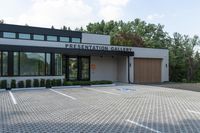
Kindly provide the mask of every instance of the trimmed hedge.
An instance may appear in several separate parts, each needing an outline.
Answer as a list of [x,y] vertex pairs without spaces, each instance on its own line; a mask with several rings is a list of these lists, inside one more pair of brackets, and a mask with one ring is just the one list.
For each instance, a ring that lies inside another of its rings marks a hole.
[[31,80],[26,80],[26,88],[30,88],[32,85],[31,84]]
[[56,86],[61,86],[62,84],[62,80],[60,79],[56,79],[55,83],[56,81]]
[[41,79],[40,82],[40,87],[45,87],[45,79]]
[[19,89],[20,88],[24,88],[25,86],[24,85],[24,81],[19,81],[18,84]]
[[92,85],[105,84],[110,84],[114,83],[111,81],[104,80],[100,81],[64,81],[63,85],[66,86],[79,85]]
[[49,79],[47,80],[46,81],[46,88],[51,88],[52,87],[51,82],[51,80]]
[[51,80],[51,86],[56,86],[56,79],[52,79],[54,80]]
[[1,87],[0,88],[2,89],[6,89],[7,87],[7,80],[2,80],[1,83]]
[[11,88],[16,88],[16,80],[11,80]]
[[[41,79],[40,82],[38,79],[34,79],[33,82],[33,87],[40,87],[38,86],[42,87],[51,88],[53,86],[61,86],[63,85],[66,86],[81,85],[85,86],[83,85],[90,85],[107,84],[111,84],[114,82],[105,80],[97,81],[69,81],[63,80],[63,84],[62,85],[62,80],[60,79],[52,79],[54,80],[47,79],[45,83],[45,79]],[[24,82],[25,81],[20,81],[17,83],[16,84],[16,80],[11,80],[11,88],[17,88],[15,87],[24,88],[24,87],[28,88],[32,87],[32,80],[27,80]],[[0,81],[0,89],[6,89],[7,87],[7,80],[4,80]]]
[[33,82],[33,87],[39,87],[39,80],[38,79],[34,79]]

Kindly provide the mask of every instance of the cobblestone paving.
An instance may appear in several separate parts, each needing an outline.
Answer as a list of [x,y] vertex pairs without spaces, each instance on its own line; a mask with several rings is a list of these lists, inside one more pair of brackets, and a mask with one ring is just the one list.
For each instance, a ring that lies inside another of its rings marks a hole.
[[156,85],[154,86],[157,86],[164,87],[177,89],[188,90],[200,92],[200,83],[166,83],[162,84],[158,85],[160,84]]
[[131,85],[129,86],[97,87],[67,88],[69,89],[53,89],[59,92],[70,96],[76,98],[75,100],[47,89],[35,90],[11,90],[17,102],[18,103],[14,105],[8,91],[0,91],[0,132],[4,133],[30,133],[28,132],[37,133],[45,132],[64,133],[68,132],[71,133],[113,133],[134,133],[155,133],[153,132],[162,133],[200,133],[200,93],[196,92],[181,90],[170,89],[161,87],[146,86],[140,85]]

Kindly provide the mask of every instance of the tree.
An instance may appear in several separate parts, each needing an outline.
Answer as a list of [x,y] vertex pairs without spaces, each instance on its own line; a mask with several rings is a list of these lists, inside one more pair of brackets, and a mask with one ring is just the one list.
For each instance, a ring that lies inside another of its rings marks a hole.
[[4,24],[5,23],[3,19],[1,19],[0,22],[0,24]]
[[55,29],[53,25],[52,24],[51,29]]
[[60,29],[63,30],[67,30],[67,28],[68,27],[64,26]]
[[111,36],[111,44],[114,45],[122,45],[135,46],[146,47],[163,48],[167,48],[167,47],[170,43],[170,38],[167,32],[164,32],[164,26],[163,26],[159,24],[158,25],[152,24],[147,24],[145,21],[141,21],[140,19],[136,19],[133,21],[128,22],[118,21],[112,21],[106,22],[103,20],[100,22],[94,23],[90,23],[86,26],[87,28],[87,32],[91,33],[106,34]]

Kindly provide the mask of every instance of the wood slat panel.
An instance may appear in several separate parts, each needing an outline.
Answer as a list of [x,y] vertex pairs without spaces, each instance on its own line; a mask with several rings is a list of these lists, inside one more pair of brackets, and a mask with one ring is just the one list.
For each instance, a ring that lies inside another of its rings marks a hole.
[[153,59],[149,58],[151,59],[143,58],[135,58],[134,61],[134,79],[135,83],[157,83],[161,82],[161,61],[163,60],[159,59]]

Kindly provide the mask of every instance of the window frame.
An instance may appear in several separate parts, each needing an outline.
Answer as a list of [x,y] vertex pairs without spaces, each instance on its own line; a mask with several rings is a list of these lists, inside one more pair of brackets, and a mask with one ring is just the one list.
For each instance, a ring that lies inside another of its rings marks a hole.
[[[70,41],[70,37],[64,36],[59,36],[59,41],[62,42],[69,43]],[[61,38],[68,38],[68,41],[61,41]]]
[[[31,35],[31,33],[18,33],[18,39],[25,40],[32,40]],[[20,38],[20,35],[29,35],[31,37],[29,38]]]
[[[45,35],[39,34],[33,34],[33,36],[32,40],[37,41],[45,41]],[[42,40],[38,39],[34,39],[34,36],[42,36],[43,38],[43,40],[41,39]]]
[[[58,42],[58,36],[54,35],[47,35],[46,37],[46,41],[54,42]],[[48,37],[56,37],[56,40],[48,40]]]
[[[17,33],[13,32],[4,31],[3,33],[2,31],[2,37],[7,39],[17,39]],[[4,34],[5,33],[10,33],[15,35],[15,37],[5,37]]]

